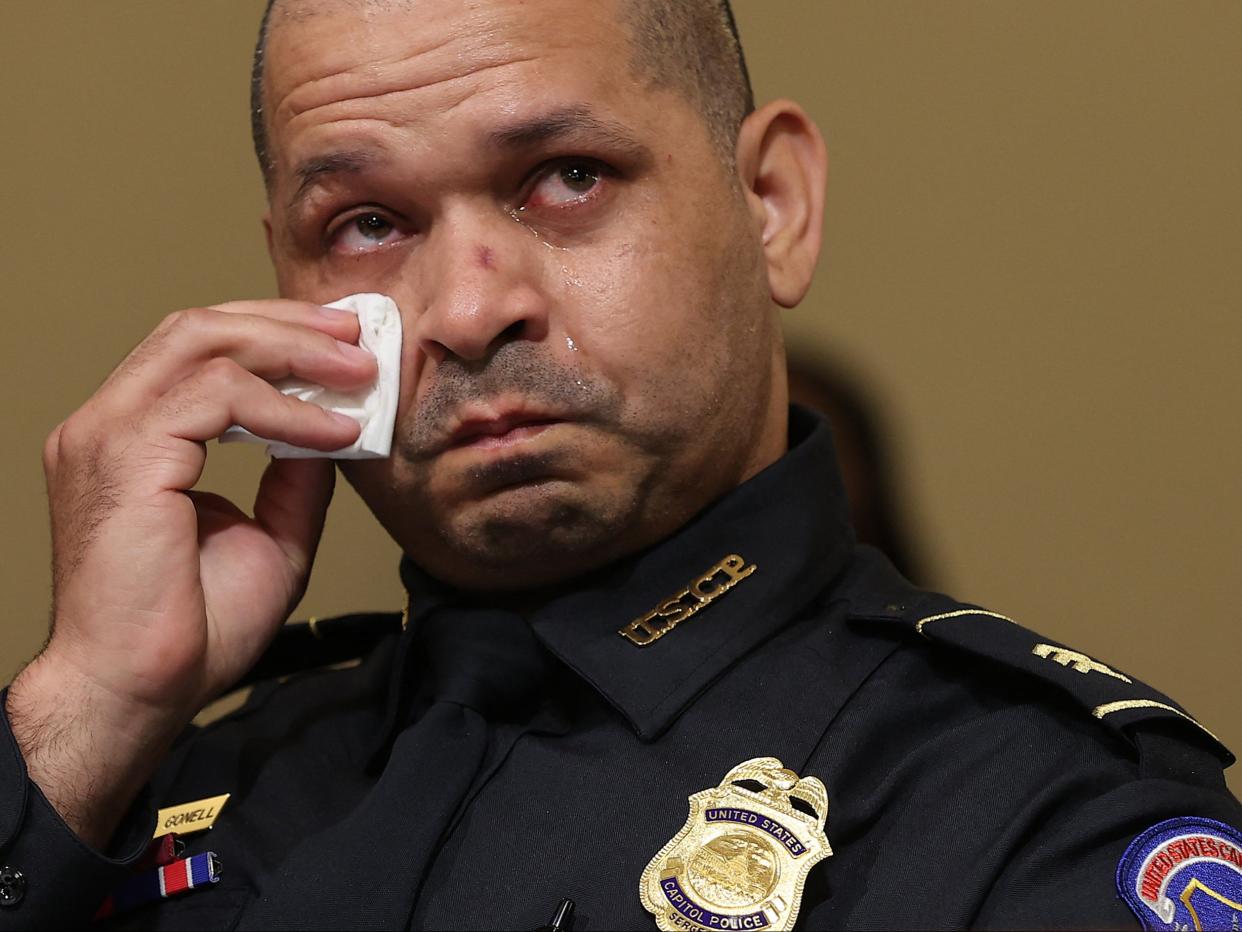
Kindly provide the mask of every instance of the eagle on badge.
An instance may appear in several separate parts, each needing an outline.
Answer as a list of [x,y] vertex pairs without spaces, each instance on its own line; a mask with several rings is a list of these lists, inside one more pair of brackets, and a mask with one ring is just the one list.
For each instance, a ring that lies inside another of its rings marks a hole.
[[815,864],[833,854],[824,831],[828,807],[827,790],[817,777],[801,778],[775,758],[757,758],[741,763],[728,772],[718,786],[689,796],[690,813],[684,826],[647,865],[640,880],[640,899],[661,930],[704,930],[789,930],[796,922],[806,877]]

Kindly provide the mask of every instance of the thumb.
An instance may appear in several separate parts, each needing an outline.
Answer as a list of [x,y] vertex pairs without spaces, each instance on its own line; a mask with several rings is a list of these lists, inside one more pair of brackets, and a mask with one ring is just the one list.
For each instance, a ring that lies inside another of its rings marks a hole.
[[299,587],[303,587],[311,568],[324,525],[328,506],[333,494],[336,472],[333,462],[326,459],[271,459],[260,482],[253,510],[255,521],[283,551]]

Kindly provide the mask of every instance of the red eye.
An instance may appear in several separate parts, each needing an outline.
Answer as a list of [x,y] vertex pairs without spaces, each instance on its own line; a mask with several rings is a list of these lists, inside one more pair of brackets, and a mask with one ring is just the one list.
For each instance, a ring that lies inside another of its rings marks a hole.
[[538,207],[542,206],[559,207],[587,199],[601,183],[602,172],[598,166],[588,161],[578,161],[564,162],[547,170],[539,180],[524,207]]
[[358,253],[368,251],[393,241],[399,233],[394,224],[378,212],[370,211],[356,215],[337,228],[332,235],[332,243],[335,250],[348,253]]

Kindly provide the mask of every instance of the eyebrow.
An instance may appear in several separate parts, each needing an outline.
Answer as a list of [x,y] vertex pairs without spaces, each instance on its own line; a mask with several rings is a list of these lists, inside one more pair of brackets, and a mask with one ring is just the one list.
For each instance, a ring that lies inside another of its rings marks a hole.
[[494,131],[487,136],[491,144],[502,149],[524,149],[567,138],[593,136],[610,146],[619,149],[636,161],[649,161],[652,157],[651,150],[635,139],[623,124],[598,117],[585,104],[565,107]]
[[[493,147],[514,151],[527,149],[552,142],[593,136],[606,145],[618,150],[638,164],[648,164],[653,158],[651,150],[634,138],[622,123],[597,117],[586,105],[575,105],[558,109],[493,131],[486,136]],[[294,172],[298,185],[287,203],[291,211],[301,207],[315,188],[334,175],[360,173],[381,159],[373,149],[359,148],[331,152],[310,157],[298,165]]]
[[302,162],[295,170],[295,175],[299,181],[298,186],[290,198],[288,207],[293,208],[300,206],[307,198],[312,189],[321,184],[325,178],[340,174],[358,174],[377,160],[377,154],[368,149],[351,149],[313,156]]

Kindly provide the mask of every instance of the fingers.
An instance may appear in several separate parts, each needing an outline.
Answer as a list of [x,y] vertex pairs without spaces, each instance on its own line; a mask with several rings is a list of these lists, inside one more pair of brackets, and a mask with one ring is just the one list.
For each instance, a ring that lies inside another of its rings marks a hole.
[[195,308],[170,314],[118,367],[98,394],[100,407],[124,411],[149,404],[202,365],[215,358],[227,359],[267,381],[297,377],[334,389],[347,390],[365,387],[374,379],[377,371],[374,357],[354,344],[358,337],[358,323],[355,315],[302,302],[271,301],[267,302],[237,302],[212,308]]
[[270,384],[228,359],[217,357],[183,380],[137,418],[102,420],[89,407],[77,410],[60,434],[60,458],[121,476],[125,487],[144,488],[149,493],[190,490],[200,478],[206,455],[205,445],[235,423],[265,439],[327,452],[341,449],[357,440],[360,428],[354,419],[282,394]]
[[230,314],[255,315],[311,328],[348,343],[357,343],[360,330],[358,316],[352,312],[326,307],[308,302],[279,299],[264,301],[238,301],[209,305],[208,309]]
[[230,359],[219,357],[206,363],[161,398],[144,421],[152,432],[200,442],[215,438],[231,425],[236,424],[259,436],[297,446],[326,451],[336,450],[355,441],[361,429],[354,419],[280,393],[271,384]]
[[295,578],[305,578],[312,563],[323,528],[335,481],[335,467],[330,461],[311,459],[272,459],[265,471],[255,501],[253,509],[255,520],[284,551]]
[[55,427],[45,440],[42,452],[42,459],[45,474],[50,482],[54,479],[59,466],[60,452],[60,440],[64,422]]
[[269,382],[292,376],[341,390],[364,387],[376,377],[375,358],[348,342],[359,335],[356,315],[297,301],[256,301],[193,309],[171,315],[125,359],[94,396],[49,435],[42,452],[50,489],[64,477],[80,486],[92,474],[113,476],[129,488],[135,480],[149,491],[191,489],[200,476],[205,456],[204,443],[236,424],[264,438],[328,452],[355,442],[360,429],[354,420],[281,394]]

